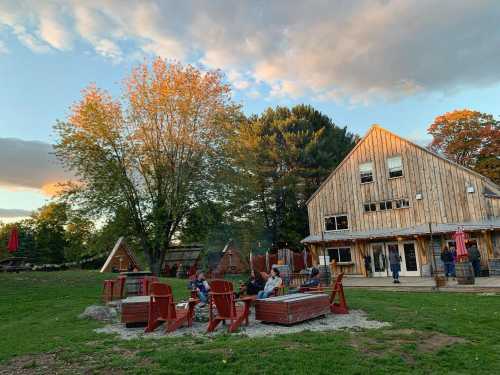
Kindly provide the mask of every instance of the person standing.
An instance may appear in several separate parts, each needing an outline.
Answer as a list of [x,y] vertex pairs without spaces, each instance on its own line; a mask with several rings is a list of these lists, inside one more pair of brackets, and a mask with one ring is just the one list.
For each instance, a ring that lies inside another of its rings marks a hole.
[[474,272],[474,276],[476,277],[480,277],[481,271],[480,261],[480,257],[481,257],[478,249],[476,245],[472,244],[468,249],[468,254],[469,260],[472,264]]
[[401,268],[401,258],[397,249],[391,249],[389,253],[389,261],[393,279],[393,283],[400,283],[399,276],[399,275]]
[[450,276],[454,276],[453,267],[454,269],[454,264],[453,255],[451,251],[449,250],[447,246],[445,246],[441,254],[441,260],[443,261],[444,265],[445,277],[447,278]]

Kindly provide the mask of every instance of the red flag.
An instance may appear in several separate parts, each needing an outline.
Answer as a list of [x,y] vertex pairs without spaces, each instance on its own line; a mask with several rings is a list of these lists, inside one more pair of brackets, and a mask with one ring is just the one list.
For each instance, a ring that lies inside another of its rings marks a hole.
[[11,231],[8,243],[7,248],[10,253],[14,253],[19,247],[19,238],[18,231],[16,227],[14,227]]

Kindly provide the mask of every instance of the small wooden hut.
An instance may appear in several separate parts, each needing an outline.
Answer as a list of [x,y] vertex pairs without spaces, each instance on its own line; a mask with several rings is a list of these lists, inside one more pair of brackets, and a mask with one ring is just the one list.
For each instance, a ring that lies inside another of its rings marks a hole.
[[140,266],[133,252],[127,245],[125,241],[124,237],[120,237],[109,255],[100,271],[101,273],[106,272],[122,272],[127,271],[130,269],[135,269],[140,270]]
[[173,276],[182,278],[191,276],[195,274],[199,264],[200,258],[203,248],[200,244],[189,244],[185,245],[170,246],[167,250],[164,263],[164,274],[167,276]]
[[229,240],[226,244],[216,265],[213,269],[213,273],[217,275],[234,274],[241,274],[249,272],[249,267],[245,257],[244,257],[236,246],[233,240]]

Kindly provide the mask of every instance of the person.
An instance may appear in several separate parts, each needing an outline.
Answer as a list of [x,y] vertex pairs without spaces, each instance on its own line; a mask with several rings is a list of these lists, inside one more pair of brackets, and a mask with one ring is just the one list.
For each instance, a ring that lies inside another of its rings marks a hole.
[[445,246],[441,254],[441,260],[442,260],[444,264],[444,268],[446,279],[450,276],[454,277],[455,276],[454,271],[454,264],[453,253],[449,250],[447,246]]
[[474,272],[474,276],[476,277],[480,277],[481,272],[480,259],[480,254],[476,245],[473,243],[468,249],[468,255],[469,259],[472,264]]
[[399,273],[401,269],[400,262],[401,264],[401,258],[397,249],[391,249],[389,253],[389,258],[390,268],[392,273],[393,279],[393,283],[400,283],[399,277]]
[[366,274],[367,277],[371,275],[371,259],[370,255],[366,255],[364,258],[364,262]]
[[200,307],[204,307],[208,300],[208,296],[210,289],[209,283],[205,280],[205,276],[203,271],[200,270],[196,272],[196,276],[195,280],[193,280],[191,284],[191,288],[195,290],[197,293],[198,297],[200,301]]
[[251,273],[249,280],[246,283],[243,290],[245,291],[246,295],[256,295],[261,291],[264,289],[265,283],[264,279],[263,279],[261,274],[258,271],[256,274],[254,270],[252,270]]
[[282,285],[282,280],[280,277],[280,273],[278,269],[274,267],[271,269],[271,273],[266,283],[263,290],[259,291],[257,295],[257,299],[263,299],[267,298],[273,293],[274,289]]
[[309,279],[299,286],[302,288],[315,288],[319,286],[320,284],[319,271],[317,268],[313,267],[310,274]]

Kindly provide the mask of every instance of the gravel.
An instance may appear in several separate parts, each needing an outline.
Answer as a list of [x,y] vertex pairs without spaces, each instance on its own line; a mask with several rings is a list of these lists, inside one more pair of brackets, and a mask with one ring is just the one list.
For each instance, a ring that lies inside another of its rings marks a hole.
[[[390,326],[388,322],[369,320],[364,312],[360,310],[351,310],[349,314],[343,315],[336,315],[330,314],[323,318],[319,318],[297,324],[291,326],[287,326],[272,324],[264,324],[255,320],[253,314],[251,314],[248,328],[243,325],[237,334],[249,337],[257,337],[296,333],[304,331],[331,331],[342,330],[377,329]],[[121,339],[128,340],[142,338],[159,338],[167,336],[161,326],[155,332],[144,334],[144,328],[127,328],[122,324],[109,324],[104,327],[94,330],[99,333],[114,334],[118,335]],[[174,332],[168,334],[169,337],[190,336],[200,336],[204,335],[208,336],[222,334],[227,332],[227,328],[222,325],[212,334],[205,334],[207,323],[193,322],[193,327],[183,327]]]

